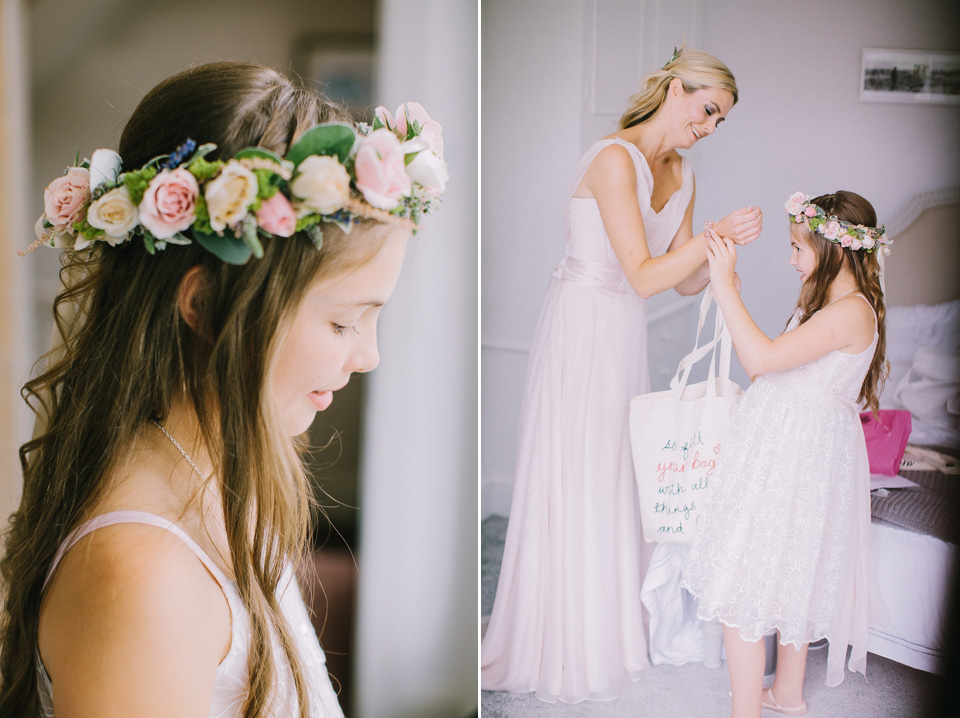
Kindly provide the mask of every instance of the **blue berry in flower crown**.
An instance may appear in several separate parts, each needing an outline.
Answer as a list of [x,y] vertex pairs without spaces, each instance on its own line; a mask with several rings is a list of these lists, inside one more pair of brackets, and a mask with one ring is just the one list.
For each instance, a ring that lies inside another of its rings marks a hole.
[[100,149],[45,187],[44,212],[36,224],[37,240],[22,255],[42,244],[79,251],[98,241],[114,246],[138,238],[151,254],[173,245],[184,245],[195,241],[225,262],[239,265],[263,254],[261,237],[288,237],[304,231],[319,249],[323,242],[322,223],[333,222],[347,233],[358,220],[369,219],[401,224],[415,232],[423,216],[431,212],[445,190],[448,174],[443,155],[442,127],[418,103],[407,102],[393,114],[381,106],[376,109],[373,124],[321,123],[305,131],[283,157],[260,147],[247,147],[228,159],[207,160],[217,145],[188,140],[169,155],[156,156],[140,169],[121,173],[122,159],[114,150]]

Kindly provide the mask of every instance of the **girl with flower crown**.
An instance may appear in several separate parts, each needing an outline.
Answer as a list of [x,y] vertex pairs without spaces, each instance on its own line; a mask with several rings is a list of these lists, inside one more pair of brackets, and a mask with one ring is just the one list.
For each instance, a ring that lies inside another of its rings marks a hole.
[[[801,289],[795,313],[783,334],[771,340],[759,329],[746,310],[734,282],[735,242],[709,230],[708,258],[711,289],[722,311],[741,363],[754,380],[739,402],[726,456],[684,571],[684,586],[699,598],[698,617],[721,620],[732,688],[732,717],[759,718],[762,707],[792,716],[806,713],[802,690],[809,642],[829,638],[826,684],[833,686],[842,682],[848,645],[853,646],[848,668],[865,673],[867,645],[868,547],[870,525],[869,468],[858,404],[878,409],[878,396],[885,373],[885,312],[877,255],[888,251],[889,242],[869,202],[855,193],[842,191],[810,200],[799,192],[789,199],[791,265],[800,273]],[[774,629],[779,633],[776,679],[769,689],[762,688],[765,659],[763,636]]]
[[344,111],[271,69],[245,63],[213,63],[172,76],[147,93],[124,128],[118,153],[103,149],[47,186],[38,242],[64,248],[64,288],[54,303],[62,344],[23,393],[38,415],[37,436],[20,448],[25,485],[19,510],[12,516],[2,569],[4,591],[0,643],[0,716],[300,716],[343,716],[292,570],[309,534],[311,501],[298,438],[352,376],[377,366],[376,324],[398,278],[407,239],[445,186],[441,128],[414,102],[392,114],[380,108],[373,126],[355,125]]
[[[628,431],[628,410],[631,397],[649,390],[646,345],[646,297],[673,288],[683,294],[696,294],[706,285],[705,234],[693,235],[694,179],[690,165],[678,152],[713,134],[737,100],[737,86],[728,68],[707,52],[681,51],[661,70],[647,76],[615,132],[591,146],[580,162],[567,209],[566,257],[554,273],[530,354],[520,426],[514,494],[496,598],[482,646],[481,688],[534,693],[542,700],[571,702],[617,697],[649,665],[640,592],[651,549],[643,542]],[[760,210],[748,206],[721,219],[721,231],[743,245],[756,239],[761,229]]]

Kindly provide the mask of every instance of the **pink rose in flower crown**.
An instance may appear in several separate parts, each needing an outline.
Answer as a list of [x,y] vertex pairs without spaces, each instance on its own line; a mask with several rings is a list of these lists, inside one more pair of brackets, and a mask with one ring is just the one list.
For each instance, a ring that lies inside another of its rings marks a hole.
[[849,247],[854,250],[858,250],[862,248],[862,243],[858,238],[853,238]]
[[410,102],[401,105],[397,110],[395,118],[383,106],[377,107],[375,114],[385,126],[396,131],[402,138],[406,138],[408,130],[408,122],[418,122],[421,128],[419,137],[426,141],[428,149],[434,153],[442,160],[444,152],[442,129],[439,123],[431,119],[426,111],[420,103]]
[[161,172],[151,180],[138,208],[140,224],[158,239],[167,239],[191,226],[195,218],[196,199],[199,193],[199,188],[196,180],[190,172],[183,168]]
[[809,204],[804,210],[804,214],[808,217],[815,217],[817,212],[815,207]]
[[261,201],[260,209],[256,211],[257,224],[265,231],[276,236],[289,237],[295,232],[297,219],[296,214],[289,200],[282,193],[278,192],[272,197]]
[[65,232],[73,233],[73,224],[84,217],[85,205],[90,198],[89,172],[86,168],[76,167],[70,167],[65,176],[57,178],[48,185],[44,192],[44,208],[47,221],[59,232]]
[[807,198],[808,197],[801,192],[797,192],[790,196],[785,204],[785,208],[790,215],[800,215],[803,211],[803,205]]
[[398,138],[389,129],[381,128],[362,138],[354,162],[357,188],[361,191],[369,204],[380,209],[390,210],[396,207],[402,197],[411,194],[411,181],[406,172],[403,153]]
[[851,246],[854,239],[850,234],[844,234],[840,239],[841,246],[846,248]]
[[839,236],[840,226],[838,222],[834,221],[830,221],[825,224],[822,234],[826,238],[830,240],[835,240]]

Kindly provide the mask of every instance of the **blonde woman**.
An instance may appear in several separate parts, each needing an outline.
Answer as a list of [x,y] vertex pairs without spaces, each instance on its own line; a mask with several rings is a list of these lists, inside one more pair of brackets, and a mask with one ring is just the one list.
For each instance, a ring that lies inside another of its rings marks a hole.
[[402,106],[396,117],[380,108],[373,127],[355,126],[344,111],[269,68],[245,63],[214,63],[176,74],[147,93],[124,128],[117,153],[103,149],[47,186],[41,241],[64,249],[66,287],[54,307],[79,309],[62,351],[23,392],[45,419],[45,428],[21,449],[25,490],[6,542],[0,665],[0,715],[30,717],[342,717],[325,662],[291,569],[309,536],[310,496],[297,439],[354,374],[377,367],[376,321],[398,278],[407,239],[446,181],[439,127],[414,102]]
[[[495,603],[482,646],[482,689],[534,692],[540,700],[572,702],[616,698],[648,665],[640,590],[651,548],[643,543],[628,435],[629,398],[649,389],[646,347],[646,298],[672,288],[685,295],[700,292],[707,283],[706,237],[691,230],[696,190],[690,164],[677,152],[711,136],[727,117],[738,96],[734,77],[726,66],[708,53],[686,50],[646,78],[622,118],[619,129],[591,146],[581,160],[567,207],[566,256],[553,275],[532,346],[521,418],[513,502]],[[760,236],[761,212],[748,206],[717,221],[721,233],[742,245]]]

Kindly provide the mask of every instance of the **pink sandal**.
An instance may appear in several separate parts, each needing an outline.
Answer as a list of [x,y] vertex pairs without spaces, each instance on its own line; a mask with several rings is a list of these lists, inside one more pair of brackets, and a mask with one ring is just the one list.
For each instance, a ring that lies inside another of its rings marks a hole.
[[762,708],[770,709],[785,715],[794,716],[801,716],[805,714],[807,709],[805,702],[796,707],[783,707],[777,702],[772,693],[772,688],[766,688],[761,696],[761,702]]

